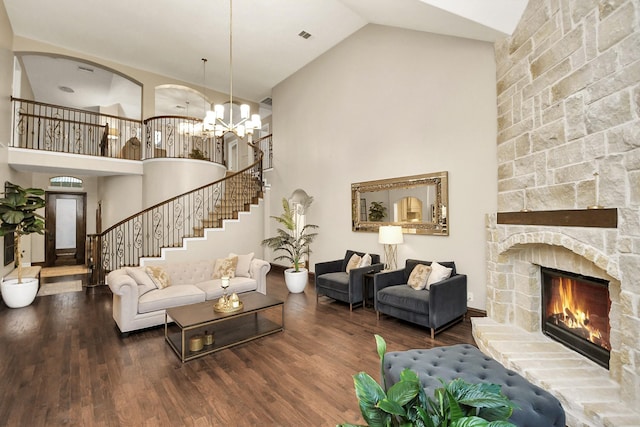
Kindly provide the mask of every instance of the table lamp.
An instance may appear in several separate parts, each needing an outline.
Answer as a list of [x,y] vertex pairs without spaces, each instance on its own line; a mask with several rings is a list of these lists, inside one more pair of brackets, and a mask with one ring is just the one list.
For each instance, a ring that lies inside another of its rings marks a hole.
[[397,269],[397,245],[403,243],[402,226],[379,226],[379,243],[384,245],[385,259],[385,270],[393,270]]

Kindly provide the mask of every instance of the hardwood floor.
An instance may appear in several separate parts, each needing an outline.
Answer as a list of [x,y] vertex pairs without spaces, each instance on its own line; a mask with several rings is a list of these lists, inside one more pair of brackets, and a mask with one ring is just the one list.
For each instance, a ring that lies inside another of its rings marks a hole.
[[390,351],[465,343],[474,344],[468,319],[431,339],[427,330],[389,317],[377,321],[375,311],[359,308],[350,313],[347,305],[322,297],[317,305],[311,284],[303,294],[289,294],[284,284],[282,272],[269,273],[267,293],[285,300],[285,331],[225,350],[182,364],[164,340],[162,328],[149,329],[121,339],[111,315],[111,294],[106,286],[94,292],[78,292],[36,298],[31,306],[20,309],[9,309],[0,302],[0,425],[19,426],[332,426],[342,422],[363,423],[355,396],[352,377],[356,372],[365,371],[379,380],[379,364],[373,334],[384,336]]

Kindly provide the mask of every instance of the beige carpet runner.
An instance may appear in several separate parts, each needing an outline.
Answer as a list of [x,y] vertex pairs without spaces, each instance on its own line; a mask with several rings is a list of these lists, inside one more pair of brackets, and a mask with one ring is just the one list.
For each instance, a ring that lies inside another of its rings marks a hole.
[[80,274],[84,274],[88,273],[87,267],[83,265],[78,265],[74,266],[68,266],[50,267],[46,267],[41,270],[40,278],[51,277],[56,277],[69,275]]
[[70,292],[77,292],[82,291],[82,280],[74,280],[72,281],[54,282],[41,284],[37,296],[43,296],[60,294]]

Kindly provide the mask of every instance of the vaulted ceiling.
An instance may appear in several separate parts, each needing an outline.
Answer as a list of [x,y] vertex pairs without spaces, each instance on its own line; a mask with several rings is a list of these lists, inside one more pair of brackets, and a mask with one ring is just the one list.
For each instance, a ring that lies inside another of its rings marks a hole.
[[[528,0],[234,0],[233,5],[233,91],[238,96],[255,102],[269,96],[274,86],[367,24],[372,23],[492,42],[511,33],[522,15]],[[3,0],[15,35],[44,42],[199,85],[205,80],[209,88],[229,93],[229,0],[108,0]],[[209,59],[205,78],[201,57]],[[302,30],[312,35],[306,39],[298,35]]]

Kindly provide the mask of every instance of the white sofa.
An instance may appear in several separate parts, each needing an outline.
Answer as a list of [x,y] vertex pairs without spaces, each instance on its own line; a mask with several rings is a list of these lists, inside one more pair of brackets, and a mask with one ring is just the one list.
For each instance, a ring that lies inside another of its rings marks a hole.
[[[130,332],[163,324],[165,320],[165,309],[219,298],[223,293],[220,279],[212,279],[216,260],[204,260],[190,262],[156,263],[152,265],[162,267],[169,277],[171,285],[162,289],[146,287],[142,280],[135,281],[141,277],[133,270],[144,271],[144,267],[125,267],[110,272],[107,277],[107,283],[113,294],[113,317],[121,333],[126,334]],[[229,294],[255,291],[266,294],[266,276],[271,267],[267,261],[253,258],[250,263],[246,277],[236,275],[230,281]]]

